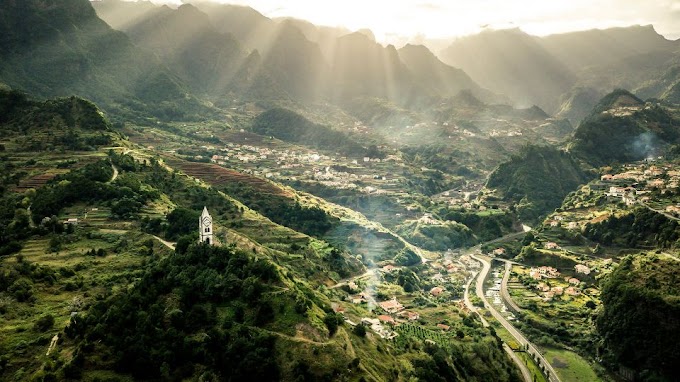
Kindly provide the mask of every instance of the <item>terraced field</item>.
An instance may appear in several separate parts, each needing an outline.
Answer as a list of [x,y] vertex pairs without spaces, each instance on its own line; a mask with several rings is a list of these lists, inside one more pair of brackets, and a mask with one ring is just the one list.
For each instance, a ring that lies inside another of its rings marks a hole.
[[183,160],[170,156],[164,156],[166,163],[172,167],[180,170],[191,177],[197,178],[213,186],[220,186],[232,182],[240,182],[248,185],[262,193],[289,198],[295,197],[291,192],[279,187],[265,179],[260,178],[246,174],[214,164],[206,163],[191,162]]

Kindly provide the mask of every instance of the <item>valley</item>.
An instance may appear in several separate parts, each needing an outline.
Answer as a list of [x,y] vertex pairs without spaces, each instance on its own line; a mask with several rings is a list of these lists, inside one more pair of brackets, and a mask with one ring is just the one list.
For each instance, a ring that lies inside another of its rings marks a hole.
[[[672,91],[677,82],[678,45],[645,26],[537,37],[516,29],[486,32],[456,40],[439,53],[424,45],[384,46],[369,31],[317,26],[302,20],[269,18],[248,7],[204,2],[169,7],[146,2],[68,0],[64,2],[32,0],[0,4],[0,149],[0,380],[400,381],[671,381],[678,372],[678,289],[680,234],[680,107]],[[647,57],[646,63],[620,64],[632,57]]]

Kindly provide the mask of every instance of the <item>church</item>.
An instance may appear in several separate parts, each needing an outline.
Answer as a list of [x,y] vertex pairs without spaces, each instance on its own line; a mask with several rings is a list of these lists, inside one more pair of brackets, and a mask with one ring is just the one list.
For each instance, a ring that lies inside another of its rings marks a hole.
[[212,218],[209,213],[205,206],[199,218],[199,243],[206,243],[209,245],[214,245],[213,236],[213,229]]

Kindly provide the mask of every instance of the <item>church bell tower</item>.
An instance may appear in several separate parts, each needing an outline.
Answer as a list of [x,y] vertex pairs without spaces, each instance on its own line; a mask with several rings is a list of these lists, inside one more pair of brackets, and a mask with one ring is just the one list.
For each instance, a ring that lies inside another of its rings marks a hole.
[[204,242],[210,245],[214,245],[213,238],[213,230],[212,219],[205,205],[204,208],[199,219],[199,244]]

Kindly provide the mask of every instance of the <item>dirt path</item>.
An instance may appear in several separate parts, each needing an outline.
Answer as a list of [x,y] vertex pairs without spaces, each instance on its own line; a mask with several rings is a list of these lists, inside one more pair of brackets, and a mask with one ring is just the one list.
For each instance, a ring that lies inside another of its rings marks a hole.
[[154,235],[153,237],[170,249],[174,251],[175,249],[175,244],[177,243],[174,243],[166,241],[159,237]]

